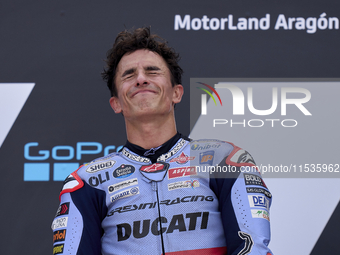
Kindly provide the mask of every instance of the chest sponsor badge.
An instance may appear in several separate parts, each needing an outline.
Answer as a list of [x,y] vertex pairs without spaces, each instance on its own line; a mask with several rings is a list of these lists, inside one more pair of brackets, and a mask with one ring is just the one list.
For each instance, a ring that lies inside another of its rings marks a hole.
[[111,196],[111,202],[113,202],[120,199],[132,196],[139,194],[139,187],[137,186],[138,187],[134,187],[127,189],[115,194],[116,195]]
[[114,184],[109,186],[108,189],[109,193],[112,193],[122,189],[125,188],[139,184],[138,183],[138,179],[136,178],[132,179],[130,179]]
[[194,166],[189,166],[185,167],[173,168],[169,169],[168,174],[168,179],[178,178],[181,177],[188,176],[197,175],[196,167]]
[[113,160],[105,162],[100,162],[96,164],[89,166],[86,170],[86,172],[91,173],[93,173],[106,169],[110,168],[117,162]]
[[123,164],[120,167],[116,168],[113,172],[113,177],[116,178],[124,178],[128,177],[134,173],[135,171],[135,167],[131,165],[127,165]]
[[188,180],[186,181],[180,181],[168,184],[168,190],[170,191],[178,189],[187,188],[196,188],[200,186],[200,184],[198,180]]
[[184,164],[191,160],[192,160],[196,157],[192,156],[194,157],[187,156],[183,151],[177,158],[174,158],[169,161],[171,162],[175,162],[179,164]]
[[151,165],[146,165],[141,167],[140,170],[140,171],[148,173],[155,173],[165,171],[168,169],[169,165],[169,164],[162,162],[159,162],[155,163]]

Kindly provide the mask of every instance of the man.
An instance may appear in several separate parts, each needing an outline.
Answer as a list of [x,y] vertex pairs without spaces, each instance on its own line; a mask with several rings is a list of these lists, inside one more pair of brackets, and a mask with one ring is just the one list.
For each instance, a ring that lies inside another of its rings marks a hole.
[[[174,114],[174,106],[181,101],[183,90],[181,83],[182,70],[178,65],[178,55],[147,28],[143,28],[130,32],[124,31],[119,34],[112,49],[108,53],[107,67],[103,75],[111,92],[110,104],[115,112],[123,114],[126,126],[127,142],[120,152],[110,154],[81,167],[66,179],[60,195],[60,205],[52,226],[54,233],[54,254],[272,254],[267,246],[270,240],[269,217],[268,213],[271,202],[271,195],[257,171],[249,173],[240,173],[246,167],[254,169],[255,163],[248,153],[229,143],[216,140],[205,140],[191,141],[177,132]],[[207,166],[232,170],[226,172],[206,171]]]

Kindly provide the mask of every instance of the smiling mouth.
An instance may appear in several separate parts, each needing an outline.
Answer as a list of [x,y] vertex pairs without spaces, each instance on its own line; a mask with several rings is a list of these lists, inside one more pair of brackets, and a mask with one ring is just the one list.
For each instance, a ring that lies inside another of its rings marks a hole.
[[136,92],[132,94],[132,98],[133,97],[138,94],[153,93],[154,94],[157,92],[150,90],[138,90],[140,91],[136,91]]

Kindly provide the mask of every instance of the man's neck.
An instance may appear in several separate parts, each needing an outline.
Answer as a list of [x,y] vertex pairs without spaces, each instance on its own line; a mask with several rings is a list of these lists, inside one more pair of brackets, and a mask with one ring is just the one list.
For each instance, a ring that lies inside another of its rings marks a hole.
[[126,120],[126,126],[127,138],[129,142],[139,146],[145,149],[155,148],[161,145],[173,137],[177,132],[176,127],[175,118],[170,118],[159,120],[161,119],[156,118],[152,121],[146,121],[148,122],[138,121],[130,122]]

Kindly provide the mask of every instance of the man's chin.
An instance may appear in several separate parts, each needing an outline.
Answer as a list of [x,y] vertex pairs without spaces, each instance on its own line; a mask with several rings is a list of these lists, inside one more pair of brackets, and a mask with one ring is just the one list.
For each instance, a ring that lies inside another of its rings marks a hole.
[[131,117],[134,119],[140,119],[147,118],[156,119],[157,117],[166,115],[166,114],[170,112],[165,110],[162,111],[160,107],[150,106],[145,106],[134,110],[132,114],[131,112]]

